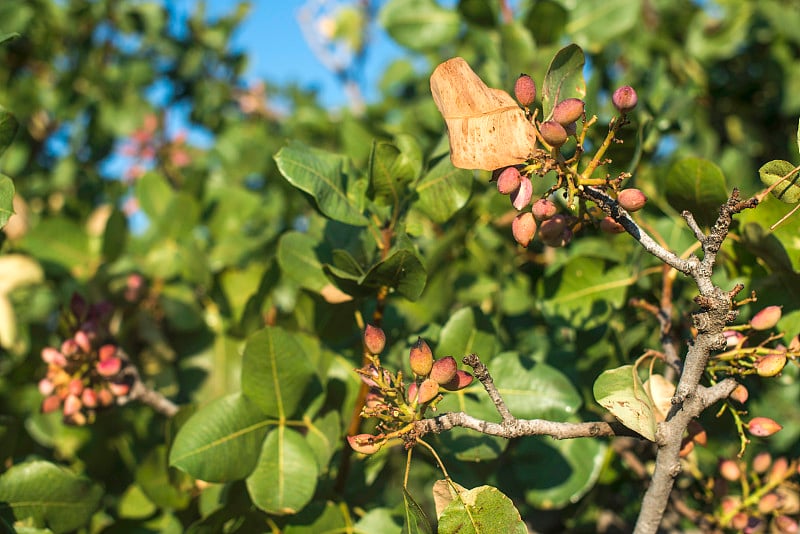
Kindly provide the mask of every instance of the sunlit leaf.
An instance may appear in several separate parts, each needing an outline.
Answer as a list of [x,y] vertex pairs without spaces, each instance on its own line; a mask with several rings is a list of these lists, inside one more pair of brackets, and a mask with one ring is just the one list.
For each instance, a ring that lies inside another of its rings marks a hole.
[[726,202],[728,193],[725,178],[720,168],[712,162],[701,158],[691,157],[676,162],[669,170],[666,177],[666,197],[671,206],[679,211],[689,210],[700,224],[709,225],[716,220],[719,208],[722,204]]
[[443,511],[439,519],[439,534],[527,534],[527,529],[512,501],[497,488],[490,486],[483,486],[461,492]]
[[577,45],[571,44],[561,49],[552,60],[545,76],[542,92],[542,99],[543,117],[550,118],[552,111],[556,104],[568,98],[584,98],[586,94],[586,85],[583,73],[585,60],[583,52]]
[[593,387],[594,396],[598,403],[607,409],[623,424],[651,441],[655,441],[656,423],[655,409],[633,365],[625,365],[618,368],[604,371],[596,380]]

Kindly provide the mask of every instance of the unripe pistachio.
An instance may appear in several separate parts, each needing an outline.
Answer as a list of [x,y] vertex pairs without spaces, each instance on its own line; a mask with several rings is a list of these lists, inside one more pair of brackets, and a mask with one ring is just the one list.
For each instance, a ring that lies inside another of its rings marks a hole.
[[111,344],[107,344],[102,346],[98,350],[98,357],[100,361],[105,361],[115,356],[118,349],[116,345]]
[[624,233],[625,229],[622,225],[609,216],[606,216],[600,221],[599,226],[601,231],[605,233],[614,235],[617,234]]
[[737,496],[725,496],[722,500],[720,506],[721,510],[725,515],[729,515],[736,510],[741,506],[741,499]]
[[695,443],[701,446],[705,446],[707,443],[707,432],[699,422],[695,420],[691,420],[687,426],[688,437]]
[[539,236],[544,240],[550,240],[559,238],[566,227],[567,221],[565,217],[561,214],[557,214],[552,217],[542,222],[539,226]]
[[407,389],[407,402],[411,403],[418,399],[417,398],[418,390],[418,386],[416,382],[412,382]]
[[110,390],[106,388],[98,390],[97,395],[98,401],[101,406],[109,406],[114,403],[114,397]]
[[353,450],[360,453],[369,455],[373,454],[379,450],[383,444],[383,441],[376,440],[375,437],[369,434],[359,434],[354,436],[347,436],[348,443]]
[[787,363],[787,356],[783,353],[771,353],[762,357],[756,362],[755,367],[759,376],[764,377],[773,377],[779,374]]
[[536,223],[531,212],[524,212],[519,214],[518,214],[512,222],[512,233],[515,240],[523,247],[527,247],[531,241],[536,231]]
[[744,335],[737,331],[731,330],[727,330],[722,332],[726,340],[726,348],[730,349],[738,346],[740,342],[744,339]]
[[81,396],[81,400],[83,405],[89,408],[95,408],[98,403],[97,395],[95,391],[91,388],[87,388],[82,391]]
[[760,513],[764,514],[768,514],[772,512],[777,508],[778,502],[778,495],[774,493],[767,493],[761,497],[758,503],[758,509]]
[[79,351],[79,347],[73,338],[63,340],[60,350],[61,353],[67,358],[74,355]]
[[61,405],[61,398],[57,395],[52,395],[45,398],[42,403],[41,409],[42,413],[49,413],[58,410]]
[[535,219],[540,222],[552,218],[557,212],[557,206],[551,201],[547,199],[539,199],[532,204],[532,213]]
[[560,102],[553,108],[552,119],[565,127],[570,124],[574,123],[583,116],[585,105],[581,99],[575,98],[569,98]]
[[52,347],[46,347],[42,350],[41,357],[46,363],[54,365],[59,367],[63,367],[67,364],[66,358],[63,354],[56,349]]
[[71,394],[66,397],[64,401],[63,414],[66,416],[72,415],[80,410],[82,406],[80,399],[76,396]]
[[84,386],[81,379],[75,378],[69,382],[68,386],[68,390],[71,395],[80,396],[84,388]]
[[553,120],[544,122],[540,126],[540,132],[545,142],[554,147],[557,148],[564,144],[567,139],[567,132],[561,124]]
[[773,462],[768,476],[767,477],[767,483],[778,483],[786,477],[789,471],[789,464],[786,457],[778,457]]
[[515,97],[522,106],[528,107],[535,101],[536,95],[536,86],[534,80],[526,74],[520,74],[515,83],[514,90]]
[[741,475],[741,470],[737,462],[729,459],[725,459],[720,462],[719,467],[719,471],[721,476],[726,480],[731,481],[735,481],[739,479]]
[[573,231],[569,228],[564,228],[561,233],[561,234],[551,239],[542,239],[543,244],[551,247],[558,248],[564,247],[572,241],[573,235]]
[[364,344],[366,348],[373,356],[381,353],[385,347],[386,339],[385,333],[382,329],[369,324],[367,324],[364,333]]
[[430,378],[440,385],[443,385],[453,380],[457,373],[457,363],[451,355],[437,360],[433,364],[430,374]]
[[615,90],[612,96],[612,102],[616,109],[622,113],[627,113],[634,109],[638,102],[638,96],[635,90],[629,86],[622,86]]
[[731,392],[730,398],[741,404],[745,403],[749,397],[749,392],[745,386],[740,384]]
[[695,446],[695,442],[688,438],[684,438],[681,443],[681,447],[678,455],[682,458],[686,458],[693,450]]
[[739,531],[743,531],[748,525],[750,521],[749,517],[746,513],[742,512],[737,512],[731,519],[730,526],[735,529]]
[[439,384],[435,380],[428,378],[421,383],[418,389],[418,395],[417,399],[419,404],[424,404],[431,401],[438,395],[439,389]]
[[108,377],[116,375],[120,371],[122,363],[120,358],[114,357],[104,360],[98,360],[96,363],[96,370],[101,376]]
[[772,435],[781,430],[782,426],[771,418],[763,417],[756,417],[751,419],[747,425],[748,431],[753,435],[759,437],[767,437]]
[[530,178],[523,176],[521,176],[519,187],[511,193],[510,198],[515,209],[521,210],[530,203],[533,193],[533,187]]
[[758,453],[753,459],[751,464],[753,469],[756,473],[761,474],[765,473],[771,465],[772,461],[771,453],[764,451],[764,452]]
[[639,210],[644,207],[647,201],[647,197],[638,189],[634,188],[622,189],[618,194],[617,201],[621,207],[630,212],[634,212]]
[[89,336],[86,332],[82,330],[78,330],[74,335],[74,339],[80,350],[87,354],[91,352],[91,342]]
[[764,308],[754,315],[750,322],[750,326],[755,330],[768,330],[776,326],[780,319],[782,314],[782,307],[780,306],[772,305]]
[[498,176],[496,185],[499,192],[504,195],[510,194],[517,190],[520,186],[521,179],[521,175],[519,171],[516,167],[512,166],[504,169]]
[[117,397],[122,397],[128,394],[130,387],[128,384],[122,383],[109,382],[108,387],[112,394]]
[[471,374],[467,372],[462,370],[458,370],[455,377],[451,381],[441,386],[445,389],[449,391],[455,391],[463,389],[469,386],[472,382],[474,378]]
[[53,393],[55,386],[52,381],[46,378],[42,378],[38,383],[38,390],[43,396],[47,396]]
[[787,515],[779,515],[773,520],[773,524],[779,534],[795,534],[800,531],[800,527],[797,521],[791,517]]
[[577,122],[573,122],[568,124],[563,125],[568,137],[571,137],[576,136],[577,132]]
[[427,376],[430,374],[433,364],[433,354],[428,344],[419,337],[417,343],[411,347],[409,357],[410,365],[412,372],[419,376]]

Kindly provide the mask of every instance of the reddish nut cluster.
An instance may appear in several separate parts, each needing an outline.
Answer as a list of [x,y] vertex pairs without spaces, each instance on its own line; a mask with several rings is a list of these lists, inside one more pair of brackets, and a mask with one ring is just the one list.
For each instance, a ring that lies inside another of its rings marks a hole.
[[131,385],[128,379],[121,372],[127,364],[127,360],[116,345],[108,344],[95,347],[90,334],[80,329],[73,337],[64,341],[59,349],[52,347],[46,347],[42,350],[41,357],[48,366],[46,377],[40,380],[38,386],[40,393],[45,397],[42,403],[42,412],[47,413],[62,410],[65,423],[80,425],[93,422],[97,410],[115,404],[117,398],[126,396],[129,392]]
[[369,388],[361,413],[361,417],[373,417],[379,420],[375,434],[362,434],[347,437],[351,449],[364,454],[372,454],[391,440],[399,441],[400,434],[410,423],[422,419],[428,408],[435,408],[443,391],[456,391],[468,387],[473,381],[472,375],[457,368],[457,363],[452,356],[435,359],[429,344],[419,337],[409,350],[409,362],[414,379],[407,385],[402,372],[393,373],[381,367],[379,355],[385,347],[386,340],[384,332],[379,328],[370,325],[365,330],[363,338],[371,363],[362,368],[356,370],[362,380]]
[[569,125],[573,124],[584,115],[584,111],[585,105],[583,100],[576,98],[567,98],[556,105],[553,110],[552,120],[560,124],[565,128]]
[[568,137],[567,131],[562,124],[553,120],[543,122],[540,126],[540,132],[543,140],[548,144],[556,148],[561,147],[566,141]]
[[520,74],[515,83],[514,89],[514,93],[517,100],[522,106],[527,107],[531,105],[535,101],[536,95],[536,85],[533,79],[526,74]]

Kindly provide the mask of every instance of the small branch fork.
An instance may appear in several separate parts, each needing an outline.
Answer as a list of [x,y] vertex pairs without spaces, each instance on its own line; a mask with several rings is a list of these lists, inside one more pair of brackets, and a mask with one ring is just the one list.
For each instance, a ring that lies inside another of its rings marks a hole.
[[[654,474],[644,496],[634,532],[638,534],[656,534],[668,503],[674,482],[681,469],[679,455],[683,436],[690,422],[710,406],[728,397],[738,384],[731,377],[707,388],[700,383],[711,353],[726,347],[723,332],[727,324],[735,319],[737,314],[735,297],[744,288],[740,284],[728,291],[715,286],[711,278],[717,255],[728,234],[734,215],[759,204],[757,197],[742,201],[736,189],[720,209],[718,218],[708,234],[704,233],[690,212],[684,211],[681,215],[697,240],[703,253],[702,259],[693,254],[686,258],[682,258],[658,243],[611,197],[600,189],[583,185],[578,195],[593,202],[622,226],[648,252],[670,267],[694,280],[700,294],[694,299],[700,309],[691,315],[698,336],[690,344],[682,363],[677,355],[677,347],[669,333],[668,316],[664,318],[658,313],[665,353],[674,355],[669,360],[680,365],[680,376],[670,412],[664,422],[660,423],[656,435],[657,451]],[[524,436],[547,435],[557,439],[609,436],[641,436],[619,423],[595,422],[571,423],[518,419],[511,414],[497,389],[487,368],[475,354],[464,357],[463,362],[471,367],[494,404],[502,421],[497,423],[480,420],[463,413],[447,413],[416,422],[414,430],[419,438],[429,433],[439,433],[458,426],[472,429],[485,434],[511,438]]]

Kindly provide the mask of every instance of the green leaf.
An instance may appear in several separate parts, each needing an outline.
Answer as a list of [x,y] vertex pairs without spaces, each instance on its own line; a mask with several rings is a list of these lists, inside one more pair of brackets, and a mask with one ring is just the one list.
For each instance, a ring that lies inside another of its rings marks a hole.
[[414,251],[407,249],[401,249],[392,253],[389,257],[375,265],[365,274],[361,283],[363,285],[376,288],[382,286],[387,286],[393,289],[400,295],[412,301],[417,300],[424,289],[427,279],[427,272]]
[[268,434],[263,444],[256,468],[246,480],[247,487],[255,505],[266,512],[275,515],[294,514],[303,508],[312,498],[316,487],[319,471],[313,451],[298,432],[281,424]]
[[125,249],[128,236],[127,225],[127,220],[124,214],[118,209],[114,209],[108,219],[104,230],[103,239],[102,252],[103,256],[107,262],[113,262],[119,258]]
[[576,503],[589,491],[594,487],[602,470],[606,456],[607,446],[599,440],[587,438],[564,440],[554,440],[547,437],[533,437],[522,440],[514,450],[509,460],[514,465],[532,466],[528,469],[516,469],[511,472],[514,486],[525,488],[525,499],[528,504],[540,509],[557,509]]
[[798,152],[800,152],[800,118],[798,121],[798,127],[796,136],[796,140],[798,148]]
[[294,280],[302,287],[318,293],[322,288],[331,283],[325,273],[314,249],[319,246],[319,242],[310,235],[295,231],[291,231],[282,235],[278,243],[277,256],[278,262],[284,274]]
[[792,204],[800,202],[800,184],[797,183],[800,179],[800,174],[795,166],[786,161],[780,160],[773,160],[763,165],[759,170],[759,175],[762,181],[765,185],[770,186],[781,180],[781,183],[772,190],[771,194],[783,202]]
[[[506,438],[478,433],[468,429],[458,427],[441,434],[438,438],[445,450],[449,451],[457,460],[468,462],[481,462],[496,459],[502,454],[510,441]],[[500,422],[500,417],[493,403],[476,380],[473,385],[466,389],[446,394],[437,407],[437,411],[442,413],[451,412],[463,412],[475,418],[492,422]]]
[[492,27],[496,25],[498,17],[497,8],[497,3],[489,0],[459,0],[457,8],[460,14],[470,23],[485,27]]
[[407,192],[407,184],[417,176],[418,169],[410,158],[405,157],[399,148],[393,144],[385,142],[374,142],[370,156],[369,167],[369,185],[368,194],[378,205],[391,205],[396,209]]
[[322,417],[307,423],[308,432],[306,434],[305,438],[308,444],[314,453],[318,465],[322,473],[327,473],[331,459],[343,442],[341,429],[342,427],[341,418],[337,411],[330,411]]
[[346,160],[343,156],[310,147],[298,141],[292,141],[275,155],[275,160],[282,175],[296,188],[307,193],[313,197],[320,211],[329,218],[355,226],[365,226],[368,222],[362,211],[361,200],[350,183],[351,190],[347,190],[348,180],[344,172]]
[[325,502],[324,504],[318,500],[314,500],[300,512],[292,518],[283,531],[286,534],[312,534],[346,532],[352,529],[352,520],[347,505],[343,503]]
[[518,73],[530,71],[531,66],[535,63],[536,49],[536,44],[532,35],[527,27],[517,20],[514,20],[509,23],[502,24],[499,29],[503,56],[510,72]]
[[210,482],[225,482],[247,478],[257,464],[260,447],[269,426],[275,423],[267,420],[257,406],[242,394],[237,393],[213,401],[199,410],[182,426],[177,434],[170,453],[169,460],[170,465],[186,471],[195,478]]
[[175,214],[168,214],[167,210],[174,195],[174,191],[165,178],[157,172],[147,172],[136,181],[135,192],[141,209],[151,220],[158,220],[167,215],[172,216]]
[[519,418],[532,419],[545,419],[557,421],[564,421],[576,414],[582,403],[581,395],[566,376],[557,369],[549,365],[521,357],[515,353],[504,353],[493,358],[490,365],[495,384],[513,415]]
[[572,260],[562,269],[549,275],[540,282],[539,291],[542,312],[551,324],[561,324],[566,323],[581,329],[590,329],[605,323],[614,311],[623,306],[628,288],[633,282],[627,265],[621,265],[605,270],[605,261],[595,258],[579,257]]
[[584,0],[578,9],[571,10],[571,16],[565,30],[579,43],[592,52],[600,52],[609,43],[630,30],[641,21],[641,0]]
[[308,403],[322,393],[322,387],[313,364],[308,360],[300,343],[294,335],[278,327],[267,327],[250,337],[244,351],[242,370],[242,392],[255,403],[266,416],[280,419],[289,418],[302,413]]
[[604,371],[596,380],[593,387],[593,394],[598,403],[609,411],[623,424],[651,441],[655,440],[656,425],[655,412],[651,399],[646,392],[634,366],[630,365],[625,365],[618,368]]
[[546,119],[549,119],[556,104],[568,98],[584,98],[586,94],[586,85],[583,73],[585,61],[584,54],[581,48],[574,44],[570,44],[557,52],[549,66],[544,80],[542,97],[543,115]]
[[498,489],[488,485],[461,492],[443,511],[439,519],[438,534],[527,534],[527,529],[512,501]]
[[436,348],[436,357],[453,356],[458,362],[463,356],[474,353],[478,355],[485,363],[494,356],[496,333],[488,318],[478,310],[471,308],[462,308],[451,315],[447,322],[442,328],[438,344]]
[[89,479],[80,477],[65,469],[45,461],[32,461],[13,466],[0,477],[0,517],[7,518],[13,514],[13,519],[40,528],[48,528],[55,533],[68,532],[87,526],[93,514],[98,508],[103,492],[101,487],[92,483]]
[[4,108],[5,107],[0,106],[0,156],[2,156],[5,151],[11,144],[17,132],[19,124],[14,115]]
[[720,206],[726,202],[728,193],[725,178],[720,168],[712,162],[701,158],[691,157],[676,162],[669,170],[666,177],[666,197],[670,205],[678,211],[688,210],[693,214],[698,223],[705,225],[713,224],[716,219]]
[[473,180],[471,171],[455,168],[452,164],[450,158],[444,157],[417,183],[415,188],[419,198],[413,205],[436,222],[443,223],[465,205],[470,198]]
[[0,44],[5,44],[3,43],[9,42],[15,39],[20,37],[20,34],[15,32],[10,32],[12,33],[4,33],[0,34]]
[[433,530],[427,516],[420,506],[419,506],[405,487],[402,487],[405,511],[405,531],[408,534],[433,534]]
[[400,44],[413,50],[420,51],[428,50],[452,43],[457,37],[460,27],[460,18],[456,11],[439,6],[434,0],[391,0],[384,5],[379,14],[379,22],[391,37]]
[[8,177],[0,173],[0,228],[2,228],[8,221],[11,216],[15,213],[13,209],[13,200],[15,193],[15,189],[13,181]]
[[138,463],[135,476],[138,485],[151,502],[156,504],[160,507],[178,510],[186,509],[191,500],[191,496],[188,491],[179,489],[182,483],[184,488],[191,488],[191,481],[187,474],[178,472],[179,476],[174,478],[174,474],[169,472],[167,450],[166,445],[157,445]]

